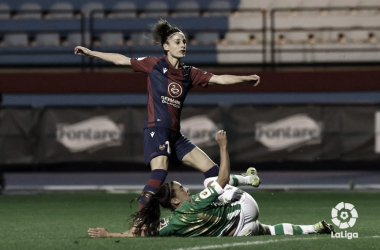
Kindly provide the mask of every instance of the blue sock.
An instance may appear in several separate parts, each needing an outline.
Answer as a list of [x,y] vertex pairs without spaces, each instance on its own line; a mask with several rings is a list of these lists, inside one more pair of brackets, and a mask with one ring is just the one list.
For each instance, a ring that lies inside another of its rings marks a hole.
[[219,170],[219,166],[217,164],[215,165],[211,168],[205,172],[204,173],[205,179],[212,177],[217,177],[218,175]]
[[143,190],[141,195],[140,198],[139,210],[141,210],[146,204],[150,199],[150,196],[146,196],[145,193],[146,192],[148,191],[154,194],[155,193],[156,193],[158,189],[165,180],[166,179],[167,171],[163,169],[156,169],[151,171],[151,175],[150,179],[147,183]]

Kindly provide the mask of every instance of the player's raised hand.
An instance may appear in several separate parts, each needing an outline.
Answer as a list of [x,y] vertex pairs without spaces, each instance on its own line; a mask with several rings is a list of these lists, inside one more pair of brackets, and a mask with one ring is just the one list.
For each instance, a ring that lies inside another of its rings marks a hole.
[[90,236],[90,237],[94,238],[98,238],[107,237],[108,233],[108,232],[105,228],[101,228],[97,227],[99,228],[91,228],[87,231]]
[[90,50],[86,48],[81,46],[77,46],[76,48],[75,46],[74,53],[75,54],[77,55],[90,56],[91,50]]
[[226,147],[227,145],[227,141],[228,143],[227,138],[226,131],[222,130],[221,130],[215,133],[215,139],[221,148],[222,147]]
[[248,76],[248,82],[250,82],[254,84],[254,86],[257,86],[260,82],[260,77],[257,75],[252,75]]

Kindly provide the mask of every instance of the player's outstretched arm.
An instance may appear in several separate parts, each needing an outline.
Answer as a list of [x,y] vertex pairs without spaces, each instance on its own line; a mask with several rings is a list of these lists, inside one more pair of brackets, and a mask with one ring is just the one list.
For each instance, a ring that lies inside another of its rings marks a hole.
[[228,185],[228,183],[230,179],[230,165],[229,154],[227,150],[227,144],[228,144],[226,132],[222,130],[219,131],[215,133],[215,140],[216,140],[220,148],[220,166],[218,176],[216,180],[216,181],[223,189],[227,183]]
[[214,75],[210,78],[209,83],[209,85],[219,84],[220,85],[228,85],[246,82],[247,83],[251,83],[255,85],[253,86],[257,86],[260,82],[260,77],[256,75],[243,76],[229,75]]
[[91,57],[93,57],[112,63],[116,65],[127,65],[125,66],[131,65],[131,58],[125,56],[120,54],[114,53],[107,53],[89,50],[90,49],[81,46],[77,46],[74,50],[74,54],[79,55]]
[[[101,228],[97,227],[99,228],[91,228],[87,231],[91,238],[112,238],[131,237],[136,237],[132,232],[131,230],[126,231],[121,233],[114,233],[108,232],[105,228]],[[142,235],[140,236],[145,236],[142,231]]]

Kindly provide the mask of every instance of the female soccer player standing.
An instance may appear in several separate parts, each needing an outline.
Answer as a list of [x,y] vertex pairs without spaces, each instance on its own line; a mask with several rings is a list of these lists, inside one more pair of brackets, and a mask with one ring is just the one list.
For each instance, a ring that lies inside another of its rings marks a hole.
[[187,66],[180,61],[185,57],[186,49],[186,39],[184,34],[178,27],[174,27],[167,20],[159,20],[153,27],[152,31],[156,42],[161,44],[165,54],[162,58],[150,57],[130,58],[120,54],[98,52],[79,46],[75,47],[75,54],[93,57],[119,65],[132,66],[133,70],[147,74],[148,94],[148,114],[144,128],[144,156],[146,164],[151,167],[151,177],[144,188],[140,198],[139,210],[141,210],[164,181],[167,174],[169,161],[175,164],[181,162],[203,172],[206,178],[218,176],[218,166],[201,150],[180,133],[180,117],[182,106],[188,91],[195,85],[206,87],[213,84],[227,85],[245,82],[252,83],[256,86],[261,81],[258,75],[245,76],[225,75],[214,75],[191,66]]

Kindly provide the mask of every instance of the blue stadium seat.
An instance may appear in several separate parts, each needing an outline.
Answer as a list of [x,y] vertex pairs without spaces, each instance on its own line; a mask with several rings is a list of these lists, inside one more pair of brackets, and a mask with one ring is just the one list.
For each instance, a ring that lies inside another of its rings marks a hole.
[[200,14],[200,10],[198,2],[191,0],[187,0],[183,1],[180,1],[176,6],[174,10],[173,17],[198,17]]
[[144,17],[155,18],[166,18],[168,15],[169,6],[168,5],[165,1],[151,1],[145,6],[144,11]]
[[120,46],[124,45],[124,40],[123,33],[121,32],[105,32],[100,34],[100,46]]
[[[85,32],[83,35],[81,32],[72,32],[67,35],[66,42],[63,44],[66,46],[86,46],[86,47],[90,46],[90,40],[91,42],[90,34],[89,32]],[[85,36],[83,37],[84,41],[84,45],[82,42],[82,36]]]
[[41,8],[40,4],[31,2],[26,2],[28,3],[23,3],[19,8],[16,16],[15,17],[15,18],[20,19],[39,19],[42,17]]
[[210,3],[207,8],[208,12],[207,11],[207,16],[214,17],[230,16],[229,15],[232,9],[232,7],[229,1],[227,0],[215,0],[211,2]]
[[8,47],[21,47],[28,46],[28,37],[27,33],[7,33],[9,34],[5,34],[3,40],[3,46]]
[[59,33],[54,32],[52,33],[40,33],[36,34],[35,38],[34,45],[40,47],[56,47],[60,45],[60,38]]
[[10,8],[8,4],[3,2],[1,2],[0,5],[0,20],[3,19],[9,19],[10,17]]
[[49,15],[46,17],[53,19],[69,19],[74,17],[74,9],[71,3],[67,2],[56,2],[51,6],[49,10]]
[[[102,18],[104,17],[104,13],[101,11],[104,11],[104,7],[102,3],[100,2],[87,2],[82,6],[81,10],[85,17],[86,18],[90,18],[90,16],[91,14],[93,18]],[[97,12],[94,12],[95,11]]]
[[113,11],[107,16],[110,18],[134,18],[137,16],[136,13],[136,4],[133,2],[117,2],[113,7]]

